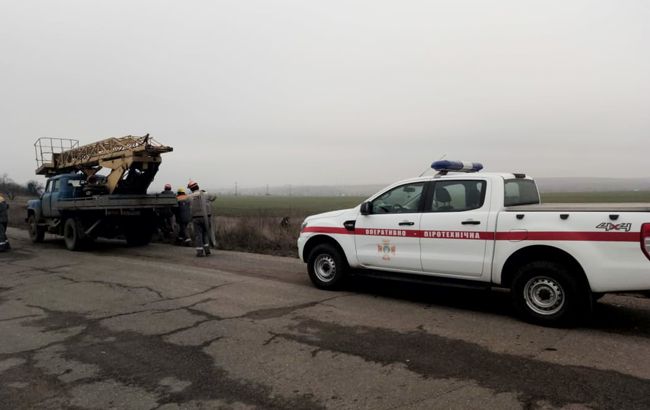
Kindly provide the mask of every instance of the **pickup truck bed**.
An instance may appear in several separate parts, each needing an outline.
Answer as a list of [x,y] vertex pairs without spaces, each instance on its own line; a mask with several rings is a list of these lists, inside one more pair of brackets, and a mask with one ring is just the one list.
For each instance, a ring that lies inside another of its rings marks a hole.
[[644,203],[592,203],[588,204],[580,203],[554,203],[550,204],[544,204],[526,205],[507,207],[503,209],[507,212],[650,212],[650,204]]

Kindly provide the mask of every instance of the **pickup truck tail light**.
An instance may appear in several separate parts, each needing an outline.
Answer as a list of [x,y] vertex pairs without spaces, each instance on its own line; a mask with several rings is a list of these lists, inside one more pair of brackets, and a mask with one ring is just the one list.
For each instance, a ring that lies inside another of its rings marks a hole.
[[642,225],[641,232],[641,246],[642,250],[648,259],[650,259],[650,223],[646,223]]

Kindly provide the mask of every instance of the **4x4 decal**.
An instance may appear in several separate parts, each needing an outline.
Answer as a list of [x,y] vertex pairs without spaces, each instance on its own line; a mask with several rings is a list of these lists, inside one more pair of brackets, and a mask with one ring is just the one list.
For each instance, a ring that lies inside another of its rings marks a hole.
[[596,229],[602,229],[608,232],[611,231],[619,231],[630,232],[632,228],[632,224],[630,223],[622,223],[616,224],[605,222],[603,222],[596,226]]

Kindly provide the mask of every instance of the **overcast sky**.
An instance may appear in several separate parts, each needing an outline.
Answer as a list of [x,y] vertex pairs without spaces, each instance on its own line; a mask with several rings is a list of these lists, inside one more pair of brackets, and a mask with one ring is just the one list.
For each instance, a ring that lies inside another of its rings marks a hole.
[[87,144],[103,137],[148,133],[176,150],[165,158],[156,184],[185,184],[190,177],[210,187],[244,186],[386,183],[420,174],[432,161],[446,154],[448,159],[481,161],[491,171],[519,171],[538,176],[650,176],[650,3],[646,0],[569,0],[545,1],[505,0],[389,1],[367,0],[282,0],[182,1],[2,0],[0,14],[0,169],[22,183],[34,176],[33,141],[39,136],[76,138]]

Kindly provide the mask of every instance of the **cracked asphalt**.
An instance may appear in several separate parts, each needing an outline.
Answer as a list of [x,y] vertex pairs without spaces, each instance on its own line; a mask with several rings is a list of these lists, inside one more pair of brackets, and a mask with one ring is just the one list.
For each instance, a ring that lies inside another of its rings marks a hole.
[[32,246],[23,230],[8,230],[14,251],[0,254],[0,409],[305,409],[336,408],[393,409],[646,409],[650,408],[650,299],[637,295],[608,295],[599,302],[594,317],[578,329],[551,329],[525,324],[513,317],[507,292],[465,291],[355,279],[344,292],[324,292],[311,287],[303,264],[296,259],[219,251],[210,258],[194,259],[192,249],[155,244],[145,248],[128,248],[118,241],[100,243],[87,253],[66,252],[60,240],[50,239],[43,244]]

